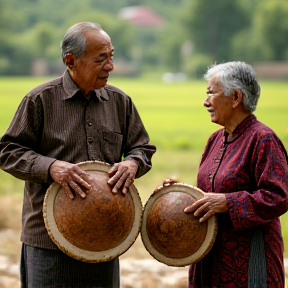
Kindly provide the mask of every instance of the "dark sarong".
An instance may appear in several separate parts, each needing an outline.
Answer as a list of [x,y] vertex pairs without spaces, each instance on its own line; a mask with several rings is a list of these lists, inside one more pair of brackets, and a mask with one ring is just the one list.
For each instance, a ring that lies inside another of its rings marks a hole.
[[42,248],[33,247],[22,244],[20,270],[21,278],[21,288],[52,288],[56,287],[75,288],[119,288],[119,258],[110,261],[99,263],[86,263],[75,259],[68,256],[60,250],[40,249]]

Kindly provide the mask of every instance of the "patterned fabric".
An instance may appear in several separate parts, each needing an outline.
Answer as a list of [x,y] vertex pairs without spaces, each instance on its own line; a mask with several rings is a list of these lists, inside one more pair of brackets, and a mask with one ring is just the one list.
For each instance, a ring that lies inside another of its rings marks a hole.
[[250,248],[250,243],[255,227],[260,227],[263,234],[266,260],[267,288],[277,288],[284,287],[283,244],[279,216],[286,212],[288,208],[288,177],[287,154],[283,145],[273,131],[258,121],[253,114],[239,124],[231,136],[222,129],[212,134],[208,141],[200,163],[197,184],[199,188],[206,192],[225,193],[228,204],[228,212],[217,214],[219,226],[215,243],[210,252],[198,263],[190,266],[189,273],[189,288],[203,288],[207,287],[236,288],[248,288],[248,276]]

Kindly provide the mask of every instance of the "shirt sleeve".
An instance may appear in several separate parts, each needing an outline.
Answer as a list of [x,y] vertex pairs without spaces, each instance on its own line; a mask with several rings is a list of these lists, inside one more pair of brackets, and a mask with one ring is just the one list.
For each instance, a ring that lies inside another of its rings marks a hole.
[[129,104],[129,110],[127,118],[127,137],[124,150],[124,159],[132,159],[136,160],[139,164],[138,172],[136,176],[137,178],[145,174],[151,169],[152,165],[151,160],[153,155],[156,151],[156,147],[150,143],[149,137],[137,110],[130,98],[129,99],[130,103]]
[[1,139],[0,146],[0,163],[1,169],[20,179],[35,182],[44,182],[49,183],[51,179],[49,175],[49,167],[56,159],[43,156],[38,153],[37,152],[41,138],[41,132],[43,128],[43,110],[40,97],[31,99],[30,97],[24,97],[18,108],[14,117],[8,129]]
[[251,169],[257,189],[254,191],[239,191],[225,194],[228,202],[229,213],[234,227],[236,229],[240,229],[263,225],[280,216],[286,212],[288,208],[288,177],[287,154],[283,145],[275,134],[267,134],[259,139],[254,149],[251,162]]

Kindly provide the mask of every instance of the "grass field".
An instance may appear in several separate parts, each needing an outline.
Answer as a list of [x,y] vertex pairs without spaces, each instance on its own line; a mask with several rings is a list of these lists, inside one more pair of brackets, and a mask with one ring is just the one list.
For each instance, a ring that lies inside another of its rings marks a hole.
[[[140,80],[134,79],[127,79],[111,78],[109,83],[117,86],[131,96],[138,109],[150,136],[151,142],[157,146],[158,150],[153,159],[153,168],[151,172],[135,182],[143,203],[145,203],[153,189],[168,176],[176,176],[180,181],[195,185],[198,164],[207,139],[211,133],[221,127],[210,122],[210,117],[203,105],[206,89],[206,81],[189,81],[182,83],[176,83],[166,84],[162,82],[160,76],[149,77]],[[286,147],[288,147],[288,115],[287,111],[288,103],[288,84],[283,82],[260,82],[262,91],[256,113],[257,118],[275,131]],[[0,118],[0,136],[5,132],[20,101],[29,90],[49,79],[50,78],[0,78],[1,113]],[[21,195],[23,183],[0,171],[0,196],[12,193]],[[281,217],[286,250],[288,253],[288,219],[286,214]]]

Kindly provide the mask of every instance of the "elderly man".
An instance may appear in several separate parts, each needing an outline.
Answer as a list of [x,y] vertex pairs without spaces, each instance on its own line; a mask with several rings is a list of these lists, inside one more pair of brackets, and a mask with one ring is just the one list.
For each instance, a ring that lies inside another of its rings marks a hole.
[[0,158],[1,169],[25,181],[21,239],[23,243],[21,255],[21,279],[22,287],[119,287],[119,259],[95,264],[81,262],[69,257],[57,248],[50,238],[46,231],[42,214],[43,198],[48,187],[54,181],[61,184],[68,197],[86,197],[86,193],[94,186],[87,173],[74,164],[90,160],[97,160],[113,164],[109,181],[113,192],[126,194],[135,177],[140,177],[151,169],[151,159],[157,148],[149,143],[149,138],[137,111],[131,100],[124,92],[113,86],[106,84],[110,73],[113,69],[113,58],[114,50],[109,36],[98,24],[87,22],[80,22],[69,28],[62,42],[62,57],[67,69],[63,76],[35,88],[24,97],[7,131],[2,137],[0,147],[1,151]]

